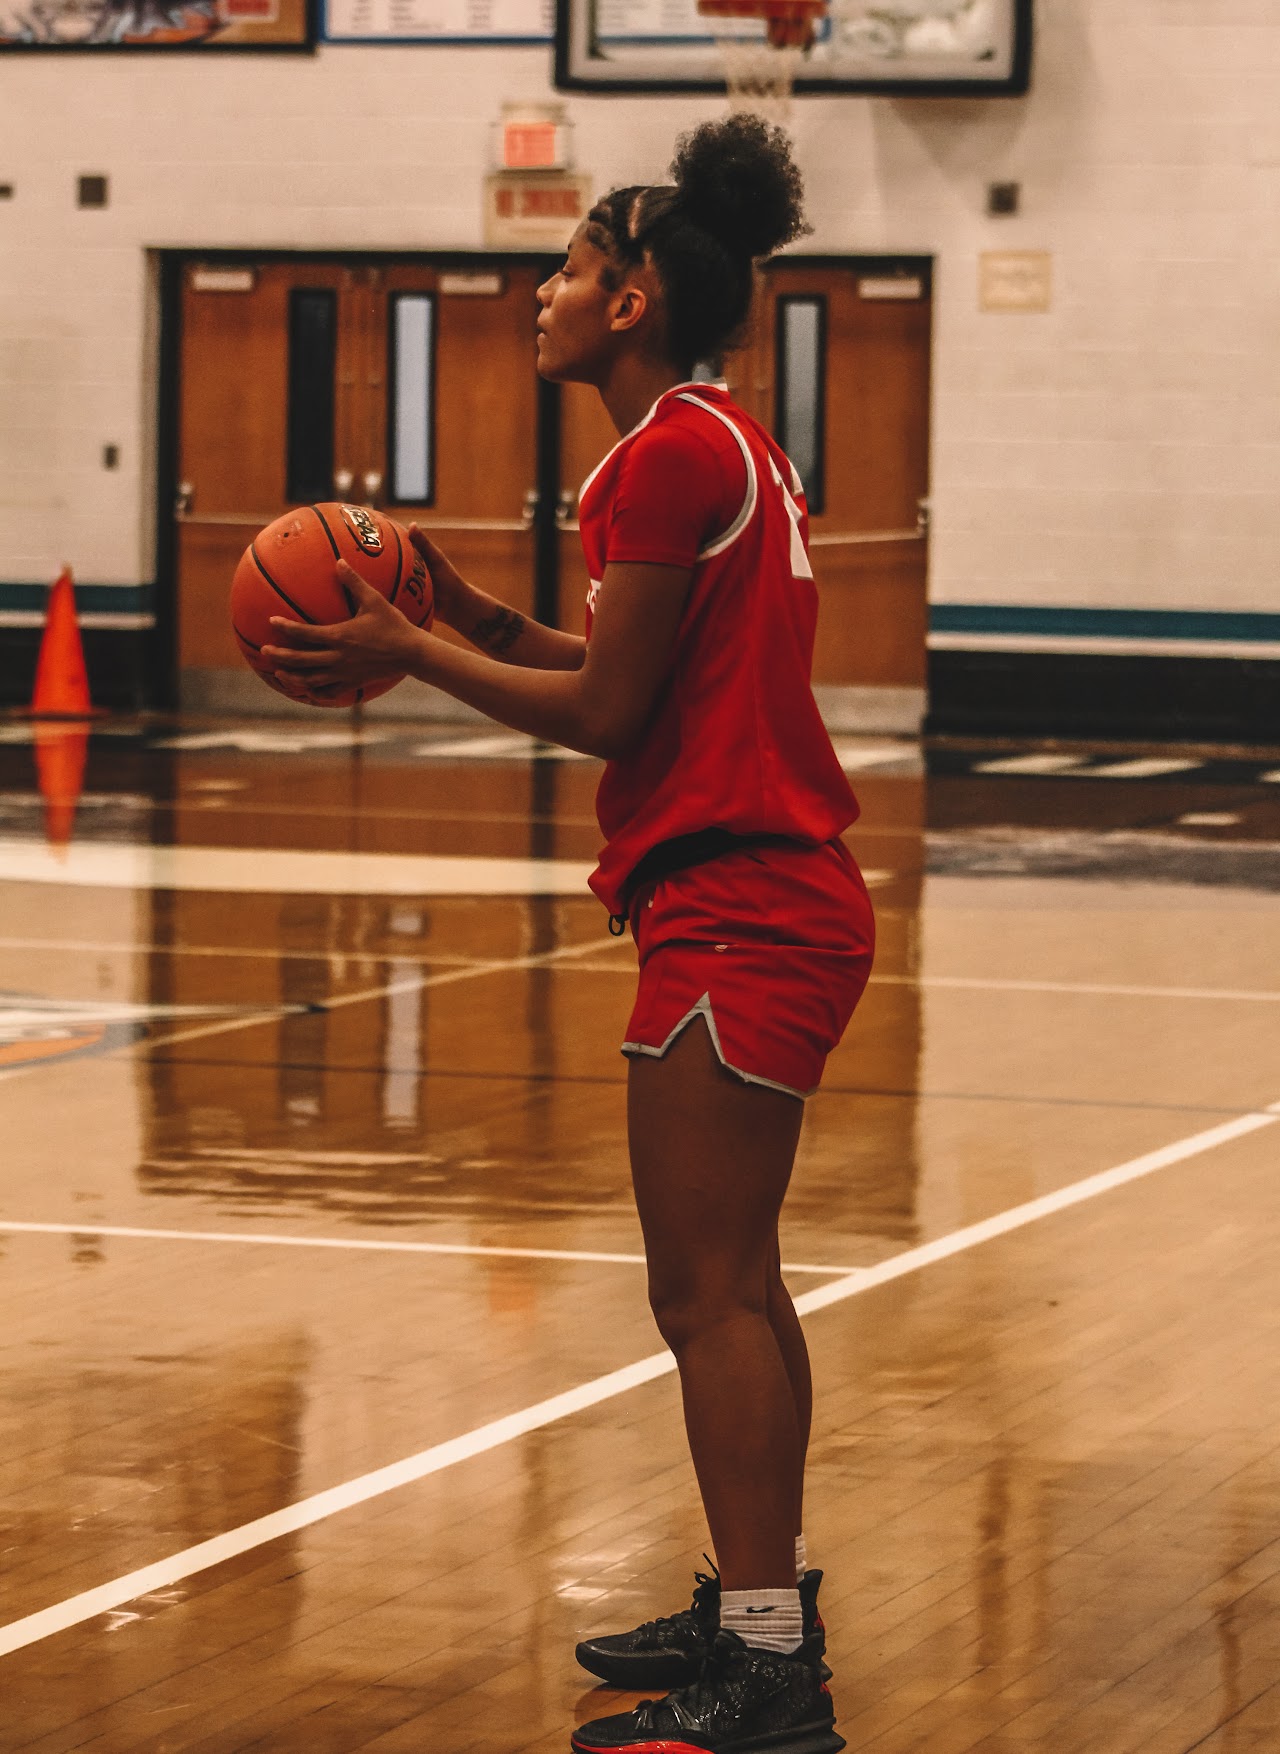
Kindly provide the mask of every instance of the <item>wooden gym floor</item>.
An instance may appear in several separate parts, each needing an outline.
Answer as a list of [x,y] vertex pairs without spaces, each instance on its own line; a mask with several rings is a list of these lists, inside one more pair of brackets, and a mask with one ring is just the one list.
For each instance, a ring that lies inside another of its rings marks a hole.
[[[578,1720],[616,1707],[572,1661],[576,1637],[684,1605],[705,1541],[671,1373],[650,1324],[626,1173],[621,1056],[633,961],[582,886],[595,845],[592,762],[538,757],[521,738],[442,728],[352,730],[339,726],[108,723],[95,731],[74,843],[46,847],[28,729],[0,727],[0,1749],[162,1754],[551,1754]],[[865,807],[850,841],[870,874],[882,931],[875,981],[808,1114],[783,1247],[814,1355],[818,1394],[807,1535],[823,1588],[839,1723],[851,1749],[887,1754],[1235,1754],[1280,1748],[1280,1174],[1280,764],[1169,752],[936,749],[848,740],[841,747]]]

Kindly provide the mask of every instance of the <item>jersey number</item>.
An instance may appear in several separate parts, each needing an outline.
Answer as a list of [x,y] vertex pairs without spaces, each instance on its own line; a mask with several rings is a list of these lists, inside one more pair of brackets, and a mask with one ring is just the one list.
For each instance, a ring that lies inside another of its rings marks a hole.
[[796,500],[780,474],[774,459],[770,455],[769,464],[772,478],[782,496],[790,523],[790,558],[792,575],[797,578],[812,579],[814,575],[801,533],[801,512]]

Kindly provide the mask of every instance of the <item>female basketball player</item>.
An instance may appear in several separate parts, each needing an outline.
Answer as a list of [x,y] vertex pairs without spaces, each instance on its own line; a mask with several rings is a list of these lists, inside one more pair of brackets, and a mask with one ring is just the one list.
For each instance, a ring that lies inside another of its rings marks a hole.
[[833,1754],[845,1745],[835,1731],[816,1596],[820,1573],[806,1570],[800,1516],[812,1393],[805,1339],[779,1271],[778,1224],[808,1095],[842,1034],[869,973],[874,925],[863,881],[840,838],[858,810],[819,717],[809,682],[816,613],[802,486],[785,454],[722,386],[690,381],[696,362],[722,358],[749,317],[754,263],[802,233],[801,183],[784,134],[749,115],[700,126],[679,144],[671,185],[614,190],[575,233],[564,266],[539,290],[538,367],[545,379],[594,384],[622,438],[583,487],[579,517],[590,582],[586,640],[531,622],[464,581],[420,530],[413,537],[432,574],[438,615],[480,650],[469,653],[417,630],[349,569],[339,569],[358,613],[342,626],[315,628],[280,620],[279,677],[303,698],[406,670],[508,726],[606,759],[597,806],[605,843],[592,884],[619,932],[629,926],[639,950],[639,990],[627,1033],[629,1146],[656,1323],[678,1361],[688,1437],[720,1571],[699,1581],[691,1609],[577,1647],[583,1665],[616,1685],[678,1687],[668,1698],[583,1726],[572,1739],[580,1754],[606,1750]]

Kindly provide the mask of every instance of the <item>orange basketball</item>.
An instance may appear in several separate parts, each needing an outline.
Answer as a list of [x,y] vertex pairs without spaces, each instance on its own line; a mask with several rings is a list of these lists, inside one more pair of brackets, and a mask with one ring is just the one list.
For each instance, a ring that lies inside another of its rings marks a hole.
[[[372,508],[327,502],[290,511],[264,528],[243,554],[232,579],[230,598],[232,630],[247,662],[273,688],[285,693],[260,655],[263,645],[283,643],[269,620],[274,614],[322,626],[350,619],[353,610],[335,574],[336,561],[343,559],[419,628],[429,628],[434,615],[430,576],[402,526]],[[390,677],[310,704],[346,707],[382,695],[404,678]]]

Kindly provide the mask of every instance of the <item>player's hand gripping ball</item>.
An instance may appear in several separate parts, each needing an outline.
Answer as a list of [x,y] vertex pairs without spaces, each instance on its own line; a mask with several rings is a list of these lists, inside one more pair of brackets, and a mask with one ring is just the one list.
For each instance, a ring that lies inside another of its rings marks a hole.
[[288,512],[261,531],[241,558],[231,582],[231,626],[245,660],[269,686],[298,700],[325,707],[347,707],[383,694],[404,678],[404,669],[387,673],[351,686],[308,687],[308,678],[300,671],[295,685],[286,684],[276,675],[281,659],[264,654],[264,648],[285,644],[281,630],[270,625],[273,615],[321,627],[349,621],[360,608],[354,591],[340,582],[337,562],[344,561],[415,628],[429,629],[433,618],[433,592],[426,565],[402,526],[378,511],[365,507],[327,502]]

